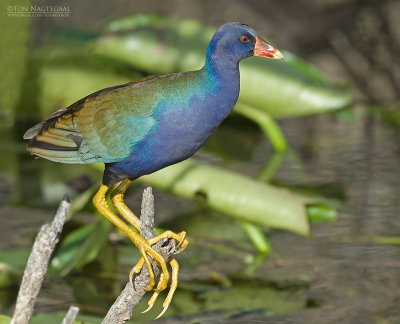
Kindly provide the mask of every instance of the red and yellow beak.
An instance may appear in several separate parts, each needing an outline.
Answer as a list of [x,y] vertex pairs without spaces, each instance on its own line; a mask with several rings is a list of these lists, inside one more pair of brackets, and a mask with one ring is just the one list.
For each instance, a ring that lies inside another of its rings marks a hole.
[[258,36],[256,36],[256,42],[254,50],[254,56],[267,57],[267,58],[276,59],[284,59],[283,55],[281,54],[279,50],[268,43]]

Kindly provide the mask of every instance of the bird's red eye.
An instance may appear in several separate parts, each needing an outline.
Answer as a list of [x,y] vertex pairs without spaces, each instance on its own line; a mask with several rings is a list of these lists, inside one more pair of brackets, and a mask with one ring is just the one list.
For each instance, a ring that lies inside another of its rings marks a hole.
[[242,43],[246,43],[250,40],[249,39],[247,36],[243,35],[244,36],[241,36],[240,40]]

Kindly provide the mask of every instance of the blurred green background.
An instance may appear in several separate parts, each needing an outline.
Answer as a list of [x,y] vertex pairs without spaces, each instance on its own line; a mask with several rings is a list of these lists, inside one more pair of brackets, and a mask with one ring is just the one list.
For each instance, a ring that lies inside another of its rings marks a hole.
[[[274,323],[399,323],[400,249],[399,195],[400,129],[400,6],[398,1],[323,0],[277,1],[235,0],[60,1],[56,3],[48,1],[4,0],[0,3],[0,135],[0,229],[0,314],[10,315],[29,251],[40,225],[51,220],[58,204],[65,192],[71,196],[73,205],[36,306],[32,323],[58,323],[72,303],[81,309],[78,319],[91,323],[99,323],[127,280],[127,275],[139,256],[134,246],[92,209],[91,198],[99,183],[103,166],[64,165],[34,158],[27,153],[22,138],[24,131],[57,109],[65,107],[91,92],[153,74],[193,70],[202,66],[207,45],[217,27],[228,21],[239,21],[249,25],[284,52],[285,62],[250,58],[241,63],[241,94],[234,112],[192,159],[135,181],[127,193],[127,204],[139,214],[142,190],[150,184],[154,189],[157,228],[188,232],[190,245],[178,258],[181,265],[179,287],[170,309],[159,323],[248,323],[252,321]],[[65,17],[17,17],[11,14],[31,6],[56,5],[69,8]],[[147,302],[147,297],[131,317],[136,323],[149,321],[161,311],[161,301],[147,314],[141,314]]]

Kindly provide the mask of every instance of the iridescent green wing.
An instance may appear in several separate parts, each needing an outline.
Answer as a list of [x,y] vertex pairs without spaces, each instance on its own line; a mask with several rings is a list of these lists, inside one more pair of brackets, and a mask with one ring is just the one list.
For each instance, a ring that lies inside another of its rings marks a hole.
[[147,83],[155,77],[149,77],[125,85],[104,89],[88,96],[80,100],[69,107],[58,111],[41,123],[33,127],[25,133],[24,138],[29,140],[28,149],[31,153],[50,160],[65,163],[84,163],[103,162],[107,163],[121,161],[129,156],[133,146],[147,135],[155,123],[153,116],[154,110],[159,101],[154,87],[158,82]]

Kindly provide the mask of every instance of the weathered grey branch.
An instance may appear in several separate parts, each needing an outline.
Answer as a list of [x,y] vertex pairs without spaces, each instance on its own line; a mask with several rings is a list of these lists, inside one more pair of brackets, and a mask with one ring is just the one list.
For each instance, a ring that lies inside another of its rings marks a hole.
[[74,306],[70,306],[69,310],[68,311],[61,324],[72,324],[74,321],[80,309],[79,308],[79,307]]
[[51,225],[43,225],[35,240],[33,247],[26,266],[19,291],[13,316],[11,320],[10,324],[24,324],[29,323],[29,320],[33,312],[35,301],[41,287],[44,277],[46,273],[50,257],[58,241],[70,204],[68,197],[66,195],[60,204],[54,219]]
[[[147,268],[143,266],[143,269],[139,275],[134,278],[133,285],[129,282],[126,285],[124,289],[109,310],[106,316],[102,322],[102,324],[122,324],[129,320],[135,307],[136,307],[147,292],[145,289],[149,282],[149,278]],[[140,220],[141,222],[141,236],[147,239],[151,238],[155,236],[154,221],[154,198],[150,187],[144,190],[142,203]],[[175,251],[175,241],[171,240],[165,245],[165,240],[161,240],[152,247],[168,261]],[[155,276],[159,276],[159,268],[153,264],[153,269]]]

